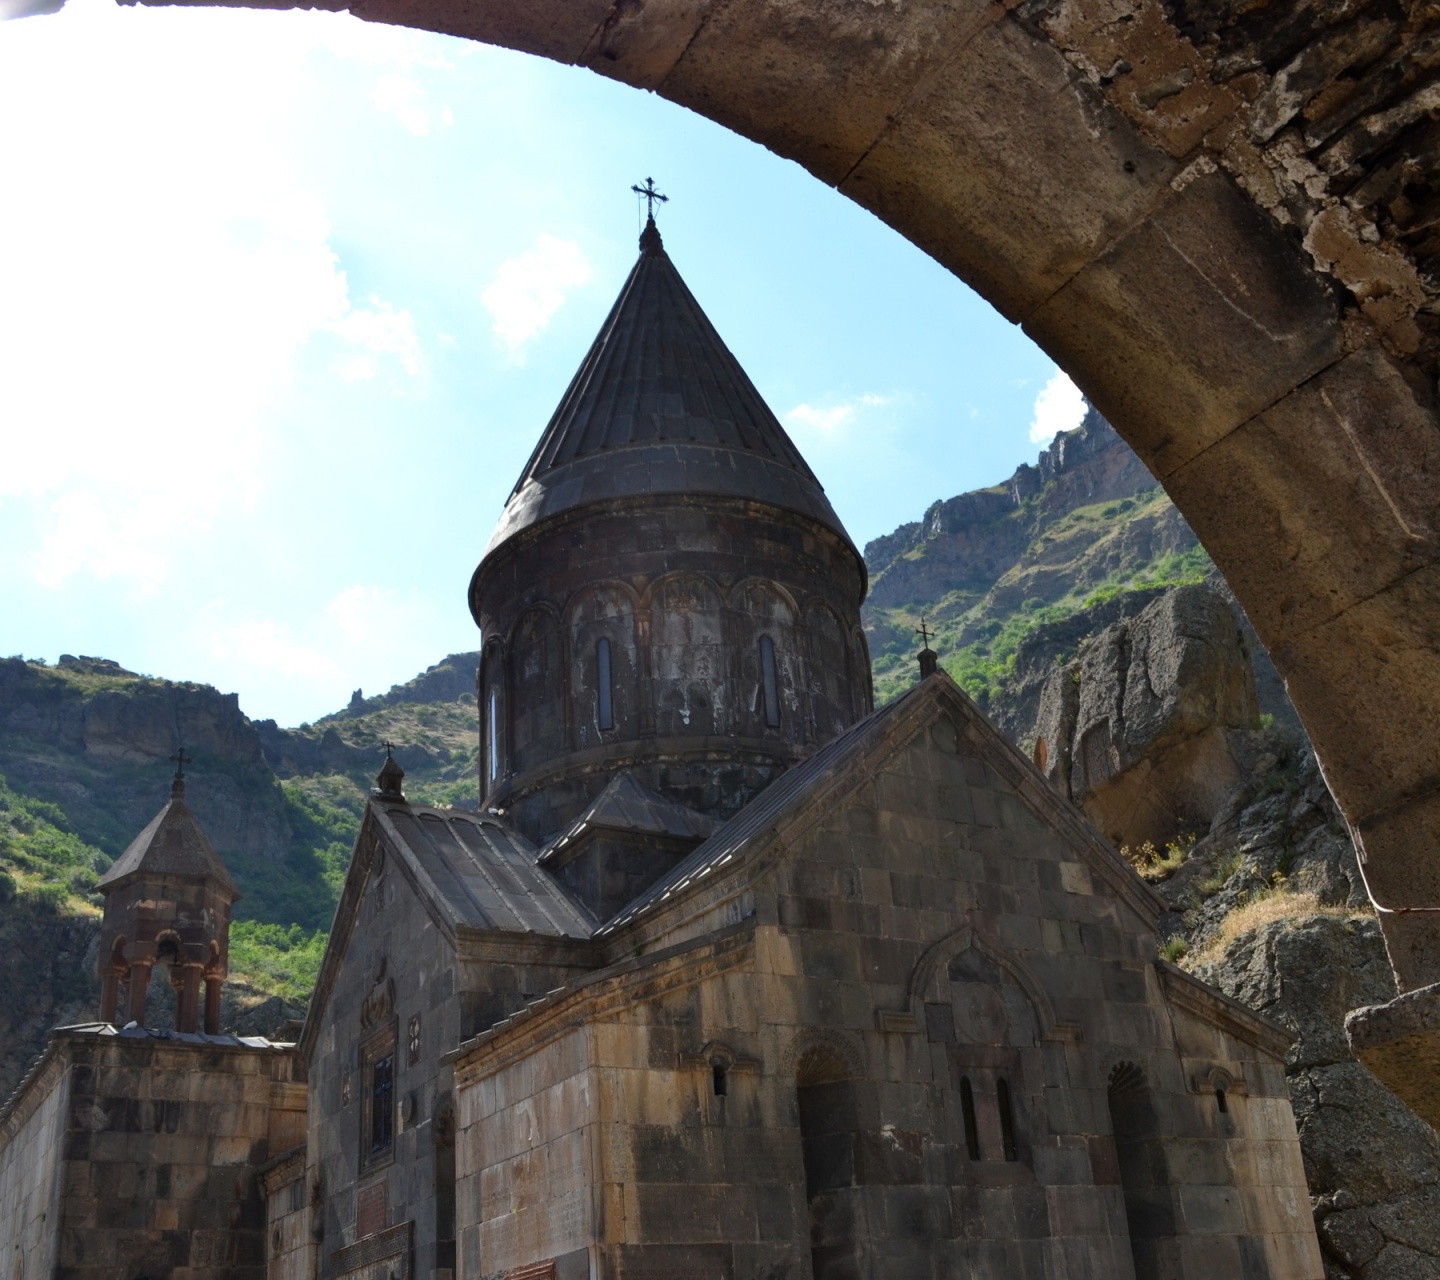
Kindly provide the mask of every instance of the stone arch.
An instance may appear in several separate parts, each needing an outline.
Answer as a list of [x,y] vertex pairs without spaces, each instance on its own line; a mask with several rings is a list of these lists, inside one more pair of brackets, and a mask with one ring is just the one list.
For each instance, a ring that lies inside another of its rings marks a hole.
[[[810,719],[798,622],[801,614],[796,599],[783,585],[768,578],[752,577],[737,582],[727,594],[731,647],[735,662],[737,727],[744,736],[778,738],[799,743],[808,740]],[[766,636],[772,645],[774,692],[778,724],[770,724],[765,713],[765,674],[761,643]]]
[[927,1001],[947,1000],[950,971],[956,960],[968,951],[973,951],[1000,970],[1025,994],[1033,1013],[1036,1040],[1075,1038],[1075,1028],[1058,1022],[1049,996],[1022,960],[967,922],[929,947],[915,964],[907,988],[907,1009],[912,1028],[924,1026],[924,1006]]
[[663,576],[652,583],[645,597],[655,728],[658,737],[706,736],[730,731],[734,718],[723,595],[717,584],[707,576],[684,571]]
[[[629,585],[614,579],[595,584],[578,594],[567,605],[565,630],[569,639],[569,719],[574,747],[581,749],[599,746],[602,742],[639,736],[644,705],[644,659],[641,638],[641,599]],[[603,637],[610,644],[610,729],[600,729],[601,696],[599,686],[598,643]]]
[[[1396,225],[1381,207],[1417,175],[1432,172],[1414,130],[1376,134],[1376,149],[1331,172],[1303,159],[1304,189],[1283,154],[1228,147],[1217,138],[1275,139],[1303,105],[1278,76],[1333,35],[1324,16],[1286,30],[1282,5],[1239,21],[1227,13],[1192,29],[1164,10],[1123,30],[1099,10],[1021,6],[992,21],[969,7],[798,4],[781,24],[766,5],[676,6],[472,5],[376,2],[364,14],[578,64],[704,114],[800,165],[885,221],[979,292],[1063,365],[1163,483],[1230,583],[1275,661],[1325,766],[1326,779],[1363,847],[1368,888],[1385,908],[1440,904],[1440,766],[1428,746],[1440,699],[1431,653],[1440,622],[1435,386],[1434,250]],[[1440,980],[1440,916],[1382,912],[1390,958],[1407,989]],[[1399,82],[1373,111],[1403,113],[1414,86]],[[1187,77],[1180,110],[1172,100],[1176,64]],[[1388,51],[1418,37],[1402,28]]]
[[546,601],[528,607],[517,620],[508,638],[512,708],[509,720],[513,772],[519,775],[562,754],[568,742],[568,684],[565,636],[559,612]]
[[847,660],[849,664],[853,719],[857,721],[870,714],[874,708],[872,675],[868,644],[863,629],[857,627],[852,630],[847,651]]
[[863,1052],[854,1038],[844,1032],[830,1028],[806,1028],[796,1033],[788,1043],[780,1058],[780,1075],[798,1077],[803,1063],[814,1076],[806,1082],[816,1084],[842,1080],[860,1080],[866,1077]]
[[811,598],[804,606],[802,628],[806,650],[807,690],[811,710],[810,715],[817,742],[823,743],[838,735],[854,722],[855,692],[851,686],[855,675],[845,628],[838,614],[826,601]]
[[1166,1242],[1177,1234],[1175,1213],[1168,1188],[1163,1181],[1165,1136],[1145,1068],[1133,1060],[1121,1059],[1110,1070],[1107,1081],[1107,1101],[1137,1280],[1157,1280],[1167,1273],[1164,1267]]

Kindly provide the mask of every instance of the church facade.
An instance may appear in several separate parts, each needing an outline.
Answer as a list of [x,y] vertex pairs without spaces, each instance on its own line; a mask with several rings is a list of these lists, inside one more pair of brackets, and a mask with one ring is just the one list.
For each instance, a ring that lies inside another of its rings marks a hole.
[[[276,1084],[264,1128],[243,1159],[265,1246],[222,1269],[186,1243],[196,1228],[131,1212],[137,1239],[166,1239],[176,1276],[476,1280],[1014,1277],[1321,1280],[1323,1273],[1283,1070],[1288,1033],[1157,958],[1155,927],[1164,904],[932,661],[908,694],[875,711],[861,620],[865,566],[808,468],[686,288],[650,222],[634,269],[509,500],[469,589],[481,635],[479,811],[410,804],[399,764],[388,759],[365,815],[312,1005],[297,1046],[237,1042],[225,1048]],[[42,1108],[34,1076],[0,1118],[0,1233],[56,1231],[35,1205],[67,1202],[69,1182],[16,1210],[16,1169],[43,1124],[74,1128],[79,1071],[61,1064]],[[136,987],[118,922],[106,1015]],[[56,1037],[156,1041],[141,1025],[118,1031],[106,1023]],[[72,1273],[19,1245],[17,1278]],[[218,1056],[223,1038],[189,1014],[182,1040]],[[118,1258],[99,1218],[66,1236]],[[304,1140],[293,1125],[293,1079],[304,1081]],[[198,980],[221,973],[223,941],[205,953]],[[115,1263],[116,1280],[156,1274]],[[92,1106],[93,1142],[111,1134]]]

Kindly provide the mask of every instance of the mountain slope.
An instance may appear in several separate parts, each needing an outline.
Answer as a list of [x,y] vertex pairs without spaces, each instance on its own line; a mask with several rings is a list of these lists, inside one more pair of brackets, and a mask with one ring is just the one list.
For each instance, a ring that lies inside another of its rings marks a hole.
[[864,612],[879,702],[896,695],[912,682],[916,630],[922,617],[935,636],[931,643],[946,670],[985,706],[1013,667],[1017,647],[1031,632],[1125,591],[1200,581],[1214,569],[1196,538],[1144,466],[1101,416],[1091,409],[1081,426],[1057,437],[1032,466],[1023,464],[1006,483],[933,504],[922,519],[866,545],[872,584]]

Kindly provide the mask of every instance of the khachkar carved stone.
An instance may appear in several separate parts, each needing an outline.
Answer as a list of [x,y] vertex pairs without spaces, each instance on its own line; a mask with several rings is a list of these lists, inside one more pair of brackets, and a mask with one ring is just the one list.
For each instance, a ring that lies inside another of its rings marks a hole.
[[701,814],[728,818],[783,772],[871,710],[868,655],[858,611],[866,589],[865,566],[814,476],[683,283],[651,221],[641,239],[641,254],[600,334],[519,479],[470,586],[470,608],[484,636],[479,678],[481,790],[485,805],[538,841],[553,837],[577,818],[619,772]]
[[[189,762],[181,749],[169,801],[98,883],[106,902],[99,941],[100,1021],[146,1023],[147,996],[155,965],[166,966],[177,995],[174,1030],[187,1034],[199,1031],[202,987],[204,999],[204,1032],[219,1034],[221,991],[228,969],[228,936],[231,908],[240,895],[213,846],[185,802],[184,764]],[[128,990],[123,1015],[120,1001],[122,985]]]

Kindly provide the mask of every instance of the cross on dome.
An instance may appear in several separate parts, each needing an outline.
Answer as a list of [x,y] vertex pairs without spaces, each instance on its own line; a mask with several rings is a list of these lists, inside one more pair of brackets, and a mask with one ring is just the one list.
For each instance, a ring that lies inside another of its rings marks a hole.
[[662,203],[667,202],[669,197],[658,192],[651,177],[646,177],[644,186],[632,185],[632,191],[646,200],[647,204],[647,220],[653,222],[654,207],[657,200]]

